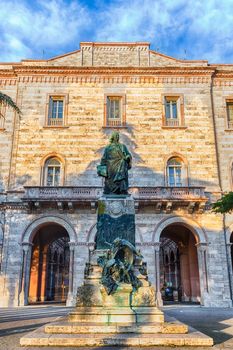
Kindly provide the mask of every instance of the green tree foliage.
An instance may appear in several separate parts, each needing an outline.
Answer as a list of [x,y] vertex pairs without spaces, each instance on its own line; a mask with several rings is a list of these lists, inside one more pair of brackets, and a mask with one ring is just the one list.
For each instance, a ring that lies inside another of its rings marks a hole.
[[0,93],[0,105],[1,103],[6,105],[12,108],[20,115],[21,115],[21,112],[19,108],[18,107],[11,98],[11,97],[1,92]]
[[215,203],[214,203],[213,207],[213,211],[217,213],[229,213],[233,211],[233,192],[229,192],[229,193],[223,195],[221,199],[220,199]]

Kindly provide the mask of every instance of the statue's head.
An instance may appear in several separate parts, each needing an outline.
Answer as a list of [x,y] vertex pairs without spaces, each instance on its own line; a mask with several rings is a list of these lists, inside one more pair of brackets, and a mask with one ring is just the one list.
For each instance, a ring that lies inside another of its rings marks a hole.
[[110,141],[110,143],[118,143],[119,141],[119,133],[115,131],[111,134]]

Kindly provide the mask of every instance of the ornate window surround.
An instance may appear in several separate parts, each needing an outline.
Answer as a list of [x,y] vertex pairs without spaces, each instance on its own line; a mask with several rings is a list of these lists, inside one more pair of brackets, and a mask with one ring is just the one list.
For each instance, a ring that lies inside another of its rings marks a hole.
[[47,155],[42,159],[41,164],[41,171],[40,182],[40,186],[47,186],[46,183],[46,163],[49,159],[54,158],[55,158],[60,162],[61,166],[60,178],[60,182],[59,186],[64,186],[65,180],[65,159],[60,155],[55,152]]
[[[126,126],[126,94],[116,93],[105,93],[104,96],[104,123],[103,127],[108,128],[125,128]],[[120,99],[121,120],[121,124],[116,126],[110,125],[108,125],[108,110],[107,105],[108,97],[115,97]]]
[[[44,127],[47,128],[66,128],[68,127],[67,123],[68,111],[69,95],[68,94],[53,92],[55,93],[48,93],[46,97],[46,103],[45,116],[45,120]],[[50,125],[48,124],[48,120],[50,104],[50,99],[52,98],[53,100],[53,98],[57,100],[59,99],[63,101],[63,119],[62,117],[63,122],[62,125]]]
[[[184,95],[182,94],[171,93],[167,92],[169,93],[164,93],[161,95],[162,109],[162,128],[167,129],[175,129],[179,128],[182,129],[186,129],[184,117]],[[166,98],[170,98],[178,100],[177,101],[177,109],[178,119],[177,117],[179,124],[177,125],[167,125],[166,120],[166,110],[165,106],[166,102]]]
[[173,159],[174,158],[180,159],[180,160],[182,164],[181,173],[181,177],[182,185],[179,187],[185,187],[189,186],[188,166],[188,162],[181,154],[174,152],[164,159],[164,166],[165,182],[164,180],[165,186],[166,186],[170,187],[169,182],[169,176],[168,172],[167,167],[169,160]]

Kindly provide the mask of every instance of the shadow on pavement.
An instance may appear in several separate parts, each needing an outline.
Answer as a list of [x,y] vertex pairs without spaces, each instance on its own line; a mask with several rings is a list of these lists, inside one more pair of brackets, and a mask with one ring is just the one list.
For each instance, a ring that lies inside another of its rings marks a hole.
[[168,305],[162,308],[166,316],[167,315],[173,317],[182,322],[213,338],[214,340],[214,344],[221,344],[226,342],[230,345],[232,342],[232,350],[233,348],[233,310],[231,309],[222,308],[218,309],[214,308],[210,308],[187,305],[186,306],[180,305],[181,306],[173,305]]

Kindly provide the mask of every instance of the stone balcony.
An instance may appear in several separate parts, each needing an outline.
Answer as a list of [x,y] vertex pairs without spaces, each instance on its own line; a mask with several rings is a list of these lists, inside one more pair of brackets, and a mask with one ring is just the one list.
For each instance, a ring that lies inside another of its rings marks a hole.
[[[72,211],[78,206],[90,206],[93,212],[96,210],[98,198],[100,198],[103,192],[103,187],[80,187],[68,186],[54,187],[38,186],[36,187],[26,186],[25,191],[22,201],[28,205],[29,209],[41,209],[42,206],[47,207],[56,206],[59,211],[67,210]],[[162,210],[169,212],[178,207],[187,207],[188,211],[192,212],[195,210],[203,211],[206,203],[208,199],[205,194],[204,187],[130,187],[129,192],[133,197],[135,201],[135,208],[137,211],[139,207],[144,206],[153,205],[155,208],[155,212],[159,212]]]

